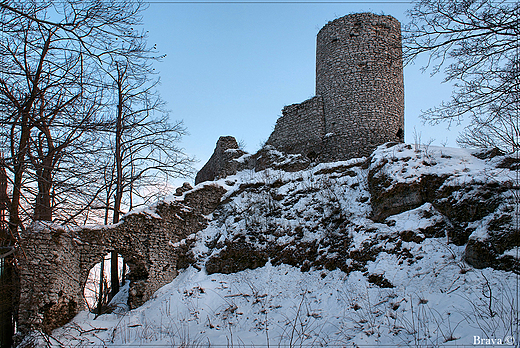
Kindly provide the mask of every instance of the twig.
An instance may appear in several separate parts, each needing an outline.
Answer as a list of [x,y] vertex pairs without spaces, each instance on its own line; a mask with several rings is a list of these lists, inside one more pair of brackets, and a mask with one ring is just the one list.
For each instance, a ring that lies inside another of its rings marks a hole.
[[289,346],[293,348],[293,344],[292,344],[294,333],[296,329],[296,324],[298,320],[301,307],[305,298],[305,296],[307,292],[307,290],[303,293],[302,297],[302,301],[301,299],[293,324],[293,327],[291,333],[290,341]]
[[93,328],[91,329],[82,331],[81,333],[80,331],[80,336],[86,333],[96,331],[106,331],[109,329],[107,328]]

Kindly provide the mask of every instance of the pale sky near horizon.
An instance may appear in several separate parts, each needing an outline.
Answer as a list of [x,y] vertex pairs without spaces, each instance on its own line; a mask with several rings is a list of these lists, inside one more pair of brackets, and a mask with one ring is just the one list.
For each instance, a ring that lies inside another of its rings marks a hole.
[[[350,13],[363,12],[392,15],[404,25],[408,20],[405,11],[411,7],[411,1],[344,1],[340,2],[270,1],[197,1],[149,1],[149,7],[144,13],[144,29],[148,30],[150,47],[156,44],[160,53],[168,55],[156,67],[161,78],[160,94],[167,103],[171,120],[183,120],[189,133],[180,144],[188,154],[197,158],[196,170],[200,169],[211,156],[219,136],[230,135],[246,144],[246,152],[255,153],[269,136],[284,105],[302,102],[315,95],[315,56],[316,34],[327,22]],[[415,142],[414,130],[424,144],[434,139],[432,144],[456,147],[456,137],[462,127],[454,127],[448,132],[446,123],[435,127],[423,124],[419,117],[420,111],[438,105],[443,100],[449,100],[452,86],[441,83],[443,74],[430,77],[429,72],[420,73],[424,59],[404,68],[405,90],[405,142]]]

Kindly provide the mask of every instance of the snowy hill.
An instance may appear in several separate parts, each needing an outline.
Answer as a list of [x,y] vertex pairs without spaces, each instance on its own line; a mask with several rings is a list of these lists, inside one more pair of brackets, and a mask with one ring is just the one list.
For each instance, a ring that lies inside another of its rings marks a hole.
[[[371,157],[331,163],[310,165],[303,169],[290,163],[300,159],[267,150],[278,162],[263,170],[246,169],[213,183],[227,190],[218,208],[208,217],[209,225],[203,230],[186,238],[176,245],[182,271],[173,282],[163,287],[142,307],[129,311],[124,307],[126,287],[115,300],[121,307],[112,313],[99,316],[83,311],[70,323],[54,331],[52,336],[37,338],[41,345],[64,346],[171,346],[194,347],[217,346],[376,346],[458,346],[478,344],[509,344],[518,339],[518,230],[514,225],[519,213],[515,208],[515,195],[518,191],[516,172],[518,160],[489,151],[476,153],[469,150],[399,144],[380,146]],[[288,172],[283,167],[302,169]]]

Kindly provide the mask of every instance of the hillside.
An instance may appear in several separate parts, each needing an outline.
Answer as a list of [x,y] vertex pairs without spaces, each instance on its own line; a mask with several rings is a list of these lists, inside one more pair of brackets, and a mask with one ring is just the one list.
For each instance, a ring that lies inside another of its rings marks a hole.
[[[511,343],[512,335],[518,334],[518,246],[518,212],[514,194],[518,192],[518,161],[493,151],[481,152],[451,148],[398,144],[381,146],[368,158],[321,164],[304,163],[297,155],[287,156],[267,147],[261,156],[268,157],[269,167],[262,170],[244,169],[210,184],[227,190],[216,210],[208,216],[209,226],[174,245],[178,255],[178,267],[183,269],[173,282],[163,287],[142,307],[129,311],[124,306],[129,287],[115,299],[119,309],[99,317],[85,311],[50,336],[36,338],[42,345],[65,346],[126,346],[149,345],[188,346],[278,346],[425,345],[430,346]],[[164,205],[182,200],[184,196],[172,196]],[[247,163],[248,154],[232,161]]]

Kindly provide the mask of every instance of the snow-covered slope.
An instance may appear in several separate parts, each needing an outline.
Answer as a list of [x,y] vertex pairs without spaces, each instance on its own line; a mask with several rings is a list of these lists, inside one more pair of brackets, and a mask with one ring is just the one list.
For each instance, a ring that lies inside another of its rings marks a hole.
[[[181,251],[178,265],[185,268],[174,281],[160,289],[150,301],[132,311],[122,310],[99,316],[83,311],[69,324],[54,331],[51,337],[38,337],[39,343],[60,346],[230,346],[376,346],[437,346],[512,343],[518,333],[518,275],[510,270],[518,270],[518,248],[510,234],[517,212],[510,209],[514,205],[515,174],[505,157],[482,154],[477,158],[468,150],[400,145],[382,146],[369,158],[311,166],[304,170],[289,173],[282,170],[245,170],[216,182],[227,190],[220,206],[211,216],[208,227],[177,244]],[[493,252],[492,268],[476,269],[466,263],[467,246],[471,243],[486,243]],[[124,290],[118,300],[124,303]],[[486,209],[480,208],[479,202],[484,202]]]

